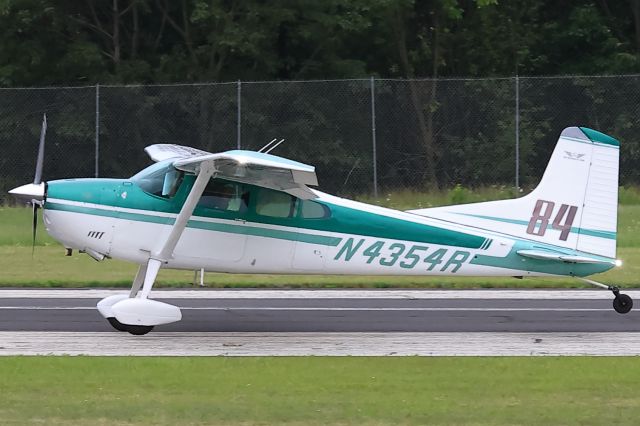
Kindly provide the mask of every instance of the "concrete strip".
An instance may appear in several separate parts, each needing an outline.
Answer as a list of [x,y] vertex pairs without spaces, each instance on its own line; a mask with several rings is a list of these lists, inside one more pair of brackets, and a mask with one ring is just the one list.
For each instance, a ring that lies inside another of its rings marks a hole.
[[640,356],[640,333],[217,333],[213,332],[195,333],[179,333],[157,332],[144,336],[132,336],[125,333],[29,332],[0,332],[0,355],[80,355],[103,356],[315,356],[543,356],[555,355],[562,356],[578,355],[601,356]]
[[[515,290],[509,289],[479,290],[331,290],[251,290],[208,289],[204,290],[153,290],[150,298],[159,299],[313,299],[490,299],[579,299],[584,300],[613,299],[612,293],[605,290]],[[112,295],[129,293],[126,289],[117,290],[103,289],[1,289],[0,298],[70,298],[100,299]],[[640,298],[640,290],[622,291],[633,298]]]

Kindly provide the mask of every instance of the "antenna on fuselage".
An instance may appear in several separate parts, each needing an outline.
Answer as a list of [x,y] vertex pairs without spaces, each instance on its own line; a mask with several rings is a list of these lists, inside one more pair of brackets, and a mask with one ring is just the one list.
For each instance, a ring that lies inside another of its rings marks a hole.
[[278,146],[286,140],[283,138],[263,153],[267,154],[269,153]]
[[274,144],[277,140],[277,138],[274,138],[274,139],[257,151],[260,153],[268,153],[270,152],[286,140],[284,138]]
[[276,138],[275,138],[272,140],[264,146],[259,150],[257,151],[261,153],[262,152],[266,149],[278,139]]

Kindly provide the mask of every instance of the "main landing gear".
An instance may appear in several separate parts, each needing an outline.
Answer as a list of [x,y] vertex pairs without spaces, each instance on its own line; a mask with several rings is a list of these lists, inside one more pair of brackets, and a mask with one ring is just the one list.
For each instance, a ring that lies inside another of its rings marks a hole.
[[180,309],[175,306],[148,298],[158,273],[162,265],[172,258],[174,250],[202,194],[211,177],[217,169],[214,159],[195,161],[194,165],[197,175],[196,179],[171,229],[164,242],[151,252],[146,262],[140,265],[129,294],[109,296],[98,303],[97,307],[102,316],[107,319],[114,328],[136,335],[142,335],[148,333],[157,325],[168,324],[181,320],[182,316]]
[[610,286],[591,280],[584,278],[579,278],[583,281],[595,286],[609,290],[614,294],[613,307],[616,312],[621,314],[625,314],[631,311],[633,304],[633,299],[629,296],[620,292],[619,288],[616,286]]

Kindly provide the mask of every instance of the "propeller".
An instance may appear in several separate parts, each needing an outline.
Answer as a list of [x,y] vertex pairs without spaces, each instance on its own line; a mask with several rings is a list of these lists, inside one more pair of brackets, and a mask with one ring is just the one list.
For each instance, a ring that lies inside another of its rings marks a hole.
[[36,202],[32,202],[32,257],[34,256],[36,237],[38,220],[38,216],[37,212],[38,208],[38,204]]
[[34,177],[34,184],[38,186],[41,182],[43,167],[44,157],[45,139],[47,128],[47,119],[46,112],[43,116],[43,120],[42,125],[40,137],[38,153],[36,165],[36,169]]
[[[40,186],[42,182],[42,175],[44,159],[45,138],[47,127],[47,123],[46,112],[43,117],[37,159],[33,185]],[[37,210],[45,200],[31,199],[32,207],[32,258],[34,254],[37,230],[38,218]]]
[[44,114],[42,123],[36,167],[33,183],[20,186],[9,191],[9,193],[19,198],[32,204],[32,256],[34,251],[35,245],[37,225],[37,211],[44,203],[46,196],[46,183],[42,183],[42,177],[44,158],[45,139],[47,127],[47,121],[46,114]]

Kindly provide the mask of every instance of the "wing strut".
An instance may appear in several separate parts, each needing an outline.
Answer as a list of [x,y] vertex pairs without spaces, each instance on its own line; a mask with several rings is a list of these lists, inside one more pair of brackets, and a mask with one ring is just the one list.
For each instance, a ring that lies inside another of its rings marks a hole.
[[154,283],[161,265],[170,259],[177,244],[209,180],[216,170],[213,161],[204,161],[199,165],[199,169],[196,180],[176,219],[171,231],[162,245],[152,252],[148,261],[140,298],[146,299]]
[[135,335],[145,334],[152,330],[154,326],[171,323],[180,320],[182,316],[179,308],[166,303],[148,299],[149,295],[162,264],[172,258],[174,250],[185,229],[190,218],[209,180],[216,170],[214,160],[204,160],[192,171],[198,175],[168,235],[161,245],[152,251],[146,264],[140,266],[132,285],[131,292],[127,295],[113,295],[101,300],[97,306],[101,314],[108,319],[112,326],[120,331],[126,331]]

